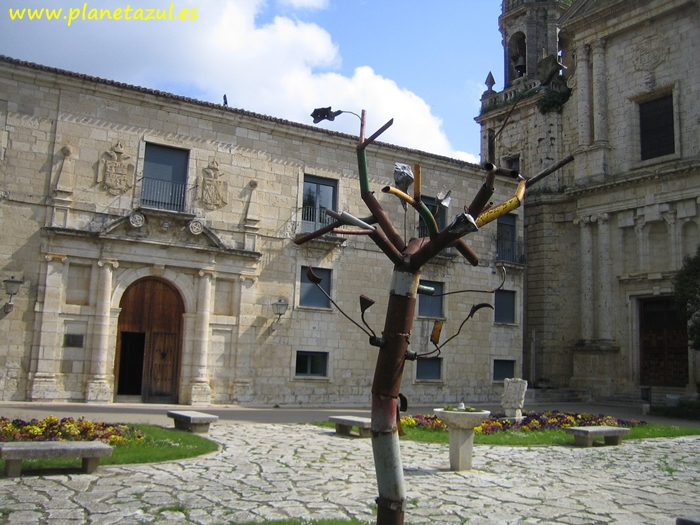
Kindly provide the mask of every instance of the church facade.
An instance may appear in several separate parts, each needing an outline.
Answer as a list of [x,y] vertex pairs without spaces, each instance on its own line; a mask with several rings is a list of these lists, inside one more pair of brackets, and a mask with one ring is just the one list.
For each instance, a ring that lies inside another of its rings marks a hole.
[[[333,232],[300,246],[294,240],[329,223],[326,208],[366,218],[357,176],[356,137],[239,110],[2,57],[0,61],[0,233],[2,280],[22,280],[11,310],[0,313],[4,339],[0,344],[0,400],[103,402],[128,401],[201,405],[237,403],[256,405],[368,405],[377,352],[364,333],[346,319],[306,274],[308,267],[322,279],[320,286],[348,316],[360,321],[360,293],[377,301],[364,315],[368,325],[380,335],[384,321],[393,263],[365,236]],[[502,224],[492,224],[465,239],[481,258],[476,268],[450,249],[423,268],[421,283],[436,290],[435,295],[419,297],[410,350],[423,354],[435,350],[429,339],[435,319],[446,321],[442,339],[454,334],[475,303],[489,302],[496,310],[482,309],[436,358],[406,362],[402,391],[412,403],[447,403],[498,399],[504,378],[522,374],[523,261],[517,249],[522,238],[522,210],[517,210]],[[409,206],[407,213],[395,196],[379,191],[392,182],[396,162],[422,168],[422,194],[441,228],[462,211],[483,184],[485,173],[479,166],[378,142],[368,147],[370,185],[403,238],[425,236],[425,226]],[[501,284],[501,274],[496,265],[508,265],[505,284],[497,294],[473,293],[438,295],[461,290],[489,290]],[[517,183],[499,179],[494,202],[513,197]],[[451,209],[440,212],[436,198],[451,189]],[[499,234],[509,248],[502,257],[497,250]]]
[[[531,195],[525,209],[525,234],[528,260],[524,330],[524,376],[536,385],[587,389],[597,398],[639,399],[641,395],[660,403],[666,394],[694,394],[700,377],[698,352],[689,351],[685,322],[677,316],[673,302],[673,277],[687,255],[694,255],[700,242],[700,91],[700,69],[690,66],[700,43],[700,10],[697,2],[682,0],[505,0],[499,21],[504,45],[504,90],[496,92],[491,74],[482,101],[482,155],[531,175],[571,153],[575,160],[545,181],[537,196]],[[544,89],[547,56],[554,57],[564,66]]]

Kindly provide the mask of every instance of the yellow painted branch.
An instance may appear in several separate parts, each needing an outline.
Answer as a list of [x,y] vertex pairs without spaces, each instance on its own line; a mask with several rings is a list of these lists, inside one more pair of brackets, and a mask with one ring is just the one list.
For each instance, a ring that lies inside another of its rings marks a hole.
[[484,225],[518,208],[521,204],[524,198],[526,188],[525,181],[521,181],[516,191],[516,196],[490,209],[479,215],[476,219],[477,226],[481,228]]

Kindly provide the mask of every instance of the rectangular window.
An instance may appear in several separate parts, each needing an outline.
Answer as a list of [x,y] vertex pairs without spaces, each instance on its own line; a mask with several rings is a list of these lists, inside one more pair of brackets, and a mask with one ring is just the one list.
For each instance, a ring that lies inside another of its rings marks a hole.
[[497,248],[497,260],[511,262],[519,262],[517,254],[516,231],[516,216],[512,214],[508,214],[502,216],[497,219],[497,232],[496,236]]
[[300,376],[327,377],[328,352],[319,352],[297,351],[296,362],[295,375]]
[[520,157],[518,156],[513,156],[515,157],[510,157],[506,159],[505,160],[505,167],[509,169],[516,170],[514,171],[520,172]]
[[302,233],[308,233],[316,230],[336,220],[326,214],[326,209],[336,210],[337,201],[337,181],[333,179],[329,179],[308,175],[304,175],[304,184],[302,210]]
[[[422,196],[421,200],[430,211],[435,218],[437,225],[438,231],[442,231],[446,225],[446,212],[445,208],[438,206],[438,202],[436,198]],[[422,218],[422,217],[419,218],[418,237],[428,237],[429,233],[428,228]]]
[[[321,308],[330,308],[331,304],[329,299],[317,286],[307,278],[307,266],[302,266],[301,270],[299,306],[303,306]],[[312,268],[315,275],[322,279],[320,286],[330,297],[332,270],[320,268]]]
[[84,334],[72,334],[66,333],[68,334],[64,334],[64,342],[63,347],[84,348]]
[[647,160],[675,153],[675,140],[673,106],[673,94],[665,96],[639,104],[641,155],[641,160]]
[[147,143],[146,145],[142,187],[141,204],[143,206],[174,211],[184,211],[188,168],[189,154],[188,150]]
[[515,360],[502,360],[496,359],[493,363],[493,381],[502,381],[507,378],[513,378],[515,371]]
[[416,360],[416,380],[440,380],[442,377],[441,372],[442,362],[442,358],[438,357],[422,359]]
[[443,305],[443,298],[442,296],[444,283],[440,282],[424,280],[419,280],[420,285],[429,287],[434,289],[434,295],[418,295],[418,317],[444,318]]
[[497,323],[504,323],[515,324],[515,291],[499,290],[495,291],[494,321]]

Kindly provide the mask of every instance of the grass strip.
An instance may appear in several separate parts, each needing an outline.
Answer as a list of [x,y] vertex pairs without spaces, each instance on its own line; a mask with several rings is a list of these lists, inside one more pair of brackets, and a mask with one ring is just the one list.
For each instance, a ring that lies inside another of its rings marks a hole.
[[[190,458],[217,451],[220,447],[217,443],[199,435],[184,431],[147,424],[134,424],[129,426],[143,431],[143,440],[116,445],[111,456],[100,459],[100,465],[111,465],[152,463]],[[80,458],[58,458],[56,459],[30,459],[22,461],[22,471],[35,469],[78,468],[83,464]],[[0,460],[0,469],[4,470],[5,464],[4,460]]]

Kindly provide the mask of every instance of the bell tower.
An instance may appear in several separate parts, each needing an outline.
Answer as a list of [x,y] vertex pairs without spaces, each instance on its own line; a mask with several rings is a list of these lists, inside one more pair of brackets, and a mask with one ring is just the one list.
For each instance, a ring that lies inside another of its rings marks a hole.
[[518,83],[520,79],[536,79],[538,62],[545,56],[558,54],[559,48],[557,22],[560,17],[571,5],[572,0],[502,0],[502,13],[499,19],[499,28],[502,35],[504,51],[504,84],[506,89]]

